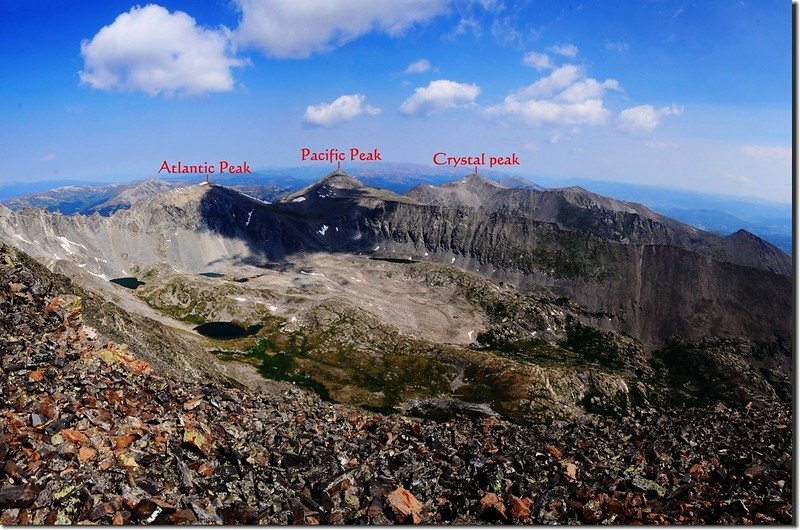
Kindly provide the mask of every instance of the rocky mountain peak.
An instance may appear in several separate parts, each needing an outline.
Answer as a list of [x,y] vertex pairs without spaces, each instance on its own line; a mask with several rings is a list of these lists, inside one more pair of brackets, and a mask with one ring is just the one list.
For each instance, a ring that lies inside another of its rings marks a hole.
[[402,202],[410,202],[406,197],[402,197],[390,191],[366,185],[342,170],[338,169],[333,171],[318,181],[296,192],[283,197],[279,202],[304,203],[306,205],[320,201],[325,201],[331,198],[342,199],[367,200],[372,199],[381,201]]
[[353,177],[343,170],[337,169],[328,174],[311,187],[325,186],[338,189],[358,189],[366,187],[363,183]]
[[499,189],[507,189],[507,187],[493,180],[475,173],[472,173],[463,178],[452,182],[445,185],[462,186],[469,188],[482,188],[489,187]]

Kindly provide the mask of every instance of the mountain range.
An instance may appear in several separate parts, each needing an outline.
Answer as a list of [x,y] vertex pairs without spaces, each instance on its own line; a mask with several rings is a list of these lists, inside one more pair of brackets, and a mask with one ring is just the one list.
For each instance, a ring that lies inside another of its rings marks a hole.
[[[552,188],[579,186],[596,193],[643,204],[654,211],[702,229],[727,236],[743,228],[769,241],[788,253],[792,250],[792,221],[791,206],[751,199],[745,199],[644,185],[584,179],[558,179],[541,176],[529,177],[488,170],[484,175],[508,187],[544,189],[533,182]],[[36,206],[64,213],[91,213],[96,210],[105,215],[114,211],[115,207],[129,207],[129,200],[115,197],[124,190],[132,193],[143,194],[136,188],[153,186],[142,181],[119,184],[86,183],[75,181],[54,181],[25,184],[0,184],[0,199],[7,207],[16,210],[29,206]],[[391,163],[354,164],[350,174],[367,184],[383,188],[402,194],[420,184],[440,185],[459,178],[460,172],[446,168],[432,168],[424,165]],[[320,169],[313,166],[290,168],[263,168],[250,175],[221,175],[213,177],[214,182],[268,201],[312,183],[318,178]],[[186,184],[179,180],[165,179],[158,186]],[[97,207],[104,202],[111,202],[105,209]]]
[[[403,194],[365,184],[342,171],[335,171],[318,181],[269,201],[218,184],[148,185],[122,195],[129,204],[105,200],[95,205],[91,215],[65,215],[31,207],[16,212],[0,206],[0,238],[104,297],[133,317],[113,318],[114,311],[88,312],[87,318],[111,336],[135,341],[151,362],[199,373],[231,370],[224,360],[254,363],[262,375],[311,387],[328,399],[383,410],[452,410],[454,403],[485,405],[517,421],[668,404],[678,401],[780,402],[790,398],[792,258],[773,245],[743,230],[725,237],[667,218],[641,205],[601,196],[578,187],[554,189],[513,188],[474,174],[440,185],[421,184]],[[232,342],[202,336],[192,327],[230,322],[252,332]],[[126,289],[106,280],[134,276],[134,289]],[[162,323],[158,334],[138,323],[143,318]],[[164,345],[179,343],[183,352],[180,362]]]

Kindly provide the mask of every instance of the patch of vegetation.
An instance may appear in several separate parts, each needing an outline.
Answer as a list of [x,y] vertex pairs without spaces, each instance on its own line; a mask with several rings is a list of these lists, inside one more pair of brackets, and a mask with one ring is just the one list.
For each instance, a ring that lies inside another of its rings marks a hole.
[[621,344],[614,333],[602,331],[583,324],[575,320],[566,329],[567,338],[559,344],[562,348],[568,349],[578,354],[587,361],[609,369],[620,370],[625,367],[626,359],[632,359],[637,352],[636,348],[627,344]]
[[[282,352],[270,354],[264,351],[263,344],[260,340],[250,351],[252,355],[256,356],[262,360],[262,364],[259,368],[260,373],[266,378],[279,381],[290,382],[314,391],[323,399],[327,401],[335,401],[331,396],[326,386],[308,375],[303,371],[302,367],[298,366],[293,357],[288,354]],[[264,353],[257,353],[262,350]]]
[[531,412],[526,406],[530,397],[530,381],[516,370],[510,370],[502,364],[496,367],[480,364],[470,364],[464,368],[463,380],[465,384],[454,392],[455,396],[468,402],[488,404],[491,408],[513,421],[522,424],[526,423],[531,417]]
[[190,309],[185,308],[181,306],[164,304],[160,304],[154,299],[148,297],[143,299],[151,308],[175,319],[189,324],[198,325],[202,325],[208,322],[206,319],[198,315],[192,313]]

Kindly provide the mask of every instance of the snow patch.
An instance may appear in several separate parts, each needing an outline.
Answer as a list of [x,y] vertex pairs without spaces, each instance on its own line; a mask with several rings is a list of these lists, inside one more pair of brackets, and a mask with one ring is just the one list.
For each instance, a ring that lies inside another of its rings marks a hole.
[[451,264],[453,264],[455,262],[456,258],[454,256],[451,260]]
[[321,228],[317,232],[324,236],[329,228],[328,225],[323,224]]
[[254,209],[248,213],[248,218],[246,222],[246,226],[249,226]]
[[34,244],[30,241],[29,241],[20,235],[19,234],[15,234],[14,237],[28,244]]
[[271,205],[272,203],[268,201],[263,200],[257,197],[254,197],[246,194],[242,194],[252,199],[266,205]]
[[239,302],[243,302],[247,301],[247,298],[241,297],[234,297],[235,300]]
[[375,251],[379,250],[380,246],[377,246],[372,250]]
[[298,197],[292,200],[292,202],[301,203],[299,202],[304,202],[306,199],[306,197],[302,196],[300,197]]
[[83,245],[72,241],[63,236],[56,236],[56,239],[60,242],[60,246],[69,254],[75,254],[71,247],[75,246],[76,247],[80,247],[85,250],[89,250]]
[[304,275],[317,276],[325,277],[326,276],[322,273],[318,273],[314,272],[306,271],[301,270],[300,273]]
[[274,305],[270,305],[269,304],[268,309],[273,312],[277,310],[278,308],[278,307]]

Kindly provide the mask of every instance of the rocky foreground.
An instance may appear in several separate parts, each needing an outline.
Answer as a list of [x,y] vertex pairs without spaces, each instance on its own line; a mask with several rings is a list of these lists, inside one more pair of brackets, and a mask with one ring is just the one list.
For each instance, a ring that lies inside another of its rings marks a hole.
[[109,343],[82,323],[80,299],[55,293],[6,247],[0,250],[0,524],[66,524],[84,522],[124,524],[437,523],[513,522],[518,523],[793,523],[790,407],[733,410],[721,404],[707,408],[664,411],[645,410],[623,418],[593,417],[577,422],[522,427],[491,416],[463,416],[444,422],[372,414],[322,401],[311,393],[282,383],[267,383],[255,391],[197,382],[193,385],[156,371],[127,348]]

